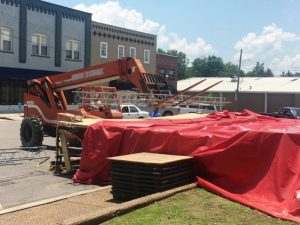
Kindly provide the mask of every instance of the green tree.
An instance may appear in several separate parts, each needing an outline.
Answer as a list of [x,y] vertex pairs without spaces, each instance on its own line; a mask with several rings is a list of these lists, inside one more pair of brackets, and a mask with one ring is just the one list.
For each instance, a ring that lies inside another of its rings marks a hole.
[[294,76],[293,73],[288,70],[288,72],[286,74],[287,77],[291,77]]
[[249,71],[246,75],[246,76],[255,77],[270,77],[274,76],[273,72],[268,68],[266,71],[264,68],[264,63],[257,62],[255,66],[252,69],[252,71]]
[[166,53],[163,49],[159,48],[158,47],[157,53],[166,54]]
[[225,65],[225,67],[224,74],[229,75],[234,75],[238,73],[238,65],[236,65],[230,62],[227,62]]
[[264,63],[260,63],[258,61],[254,67],[253,68],[251,72],[250,70],[249,74],[248,72],[249,76],[258,77],[262,77],[264,74]]
[[178,60],[178,79],[182,79],[186,78],[188,65],[189,64],[189,60],[186,55],[186,54],[182,52],[178,52],[178,56],[177,54]]
[[[216,76],[223,77],[228,77],[238,75],[238,65],[234,64],[231,62],[224,63],[222,58],[214,55],[206,57],[194,59],[189,67],[189,60],[186,54],[182,52],[175,50],[169,50],[165,51],[165,50],[159,48],[158,53],[166,54],[178,57],[178,79],[184,79],[190,77],[212,77]],[[264,63],[257,62],[255,66],[252,69],[252,70],[245,74],[245,73],[241,68],[240,75],[241,77],[245,76],[260,77],[270,77],[275,76],[270,68],[264,69]],[[285,71],[282,76],[295,76],[289,70],[286,74]],[[296,75],[300,76],[300,72]]]
[[222,76],[223,75],[225,70],[225,66],[221,57],[218,57],[213,55],[206,58],[196,58],[192,63],[192,67],[189,71],[189,76],[204,77]]
[[298,72],[297,72],[293,75],[296,77],[300,77],[300,73]]
[[[220,76],[225,77],[239,76],[238,75],[238,69],[239,71],[238,65],[232,63],[232,62],[228,62],[224,64],[225,67],[223,72],[220,73]],[[245,76],[245,72],[241,69],[240,71],[240,75],[241,77]]]
[[208,71],[207,66],[206,57],[205,59],[197,58],[192,62],[192,65],[190,69],[189,70],[189,76],[192,77],[200,77],[205,76],[205,75],[207,72]]
[[288,70],[286,73],[284,70],[280,76],[283,77],[290,77],[297,76],[295,75],[300,73],[297,73],[293,74],[292,72]]
[[273,77],[274,75],[271,69],[269,68],[268,67],[266,71],[264,71],[264,76],[267,77]]
[[207,72],[207,76],[221,76],[222,72],[225,70],[225,66],[222,58],[221,57],[217,57],[213,55],[214,56],[209,56],[207,59],[207,67],[208,71]]

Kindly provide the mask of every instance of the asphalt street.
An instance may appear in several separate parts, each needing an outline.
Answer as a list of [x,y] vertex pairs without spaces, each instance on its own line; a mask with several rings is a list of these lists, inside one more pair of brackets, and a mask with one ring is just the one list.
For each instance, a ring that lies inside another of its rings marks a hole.
[[[45,137],[43,145],[47,145],[46,155],[50,157],[50,159],[40,164],[41,160],[25,161],[20,161],[20,164],[14,165],[0,165],[0,211],[14,206],[17,206],[28,203],[60,196],[94,188],[98,186],[88,185],[74,185],[70,177],[65,177],[55,176],[49,169],[50,161],[54,160],[55,154],[55,139],[50,137]],[[17,114],[12,116],[8,119],[4,118],[4,115],[0,114],[0,149],[15,148],[20,147],[21,143],[20,142],[19,131],[22,117]]]

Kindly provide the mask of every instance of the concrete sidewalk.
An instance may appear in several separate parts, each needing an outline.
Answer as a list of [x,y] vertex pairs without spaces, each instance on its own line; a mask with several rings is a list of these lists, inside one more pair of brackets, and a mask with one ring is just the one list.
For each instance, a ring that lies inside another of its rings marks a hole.
[[158,193],[134,200],[122,203],[114,201],[111,194],[111,187],[109,186],[101,190],[78,196],[65,199],[50,203],[45,204],[22,210],[0,215],[0,224],[11,225],[47,225],[58,224],[62,225],[88,224],[99,224],[112,218],[117,215],[121,215],[130,211],[163,199],[180,192],[192,189],[197,186],[195,184],[191,184],[163,192]]

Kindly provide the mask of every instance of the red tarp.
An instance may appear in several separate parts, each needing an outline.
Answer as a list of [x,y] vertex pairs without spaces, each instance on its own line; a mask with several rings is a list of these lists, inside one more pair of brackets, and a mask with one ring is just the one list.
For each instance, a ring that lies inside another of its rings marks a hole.
[[233,113],[227,112],[215,113],[203,118],[187,120],[166,120],[134,121],[103,121],[90,126],[85,133],[82,158],[79,171],[74,175],[74,181],[82,183],[97,183],[106,181],[110,179],[110,166],[107,157],[142,152],[149,152],[195,156],[195,163],[194,172],[197,177],[197,184],[221,195],[277,217],[300,222],[300,120],[278,119],[258,115],[246,110],[242,113]]

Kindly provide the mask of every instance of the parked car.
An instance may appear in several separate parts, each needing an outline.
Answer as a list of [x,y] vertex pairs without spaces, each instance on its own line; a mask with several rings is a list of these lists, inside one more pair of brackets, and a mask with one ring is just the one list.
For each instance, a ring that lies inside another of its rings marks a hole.
[[124,120],[125,119],[136,119],[149,118],[149,112],[143,111],[136,106],[134,105],[121,105],[121,108]]
[[300,117],[300,108],[292,107],[284,107],[280,108],[280,109],[276,115],[275,113],[275,117],[289,118],[292,119],[299,119]]
[[277,111],[279,112],[265,113],[261,113],[259,114],[275,117],[282,118],[299,119],[300,119],[300,108],[292,107],[282,107]]

